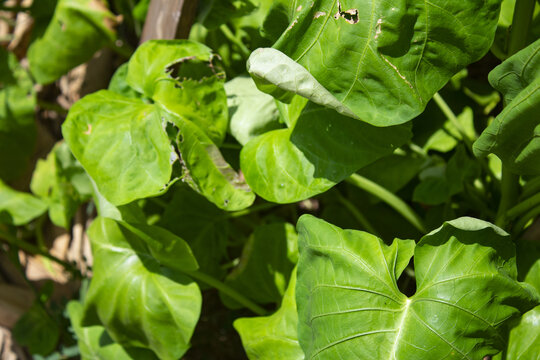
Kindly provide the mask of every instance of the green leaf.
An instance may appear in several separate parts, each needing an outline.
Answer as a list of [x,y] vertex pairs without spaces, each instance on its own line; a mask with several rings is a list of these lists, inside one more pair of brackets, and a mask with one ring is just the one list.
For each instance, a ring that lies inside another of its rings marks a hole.
[[[82,360],[107,360],[111,359],[120,360],[126,360],[137,359],[137,357],[130,356],[126,350],[120,345],[114,342],[108,334],[103,326],[98,326],[82,327],[82,321],[84,308],[80,302],[74,301],[70,301],[67,305],[67,311],[72,324],[72,328],[77,338],[77,343]],[[130,349],[131,353],[135,352],[142,358],[151,360],[157,358],[152,352],[141,349]]]
[[280,309],[270,316],[265,317],[245,318],[240,318],[234,322],[234,326],[240,335],[245,350],[250,360],[272,360],[276,359],[301,360],[305,358],[298,341],[297,330],[298,318],[295,298],[296,270],[294,270],[288,287],[283,299]]
[[259,49],[252,54],[249,63],[249,71],[260,84],[263,91],[281,89],[284,93],[291,92],[307,97],[313,102],[328,106],[377,126],[389,126],[407,122],[422,112],[434,93],[442,88],[453,75],[469,64],[481,58],[490,48],[496,29],[500,0],[447,2],[443,1],[427,2],[419,0],[392,2],[350,0],[344,1],[323,0],[316,2],[304,0],[295,2],[294,10],[289,13],[289,26],[274,45],[274,49]]
[[255,195],[250,188],[234,169],[226,162],[218,148],[206,134],[192,122],[181,120],[176,122],[179,129],[179,135],[177,143],[182,159],[183,164],[187,170],[187,181],[189,185],[204,196],[218,207],[228,211],[242,210],[250,206],[255,201]]
[[230,81],[225,84],[225,89],[227,93],[230,121],[229,127],[230,132],[239,143],[244,145],[252,139],[269,131],[283,127],[279,121],[279,113],[274,99],[270,96],[258,90],[254,82],[250,77],[244,76],[239,76]]
[[[226,277],[226,284],[258,303],[262,304],[273,303],[279,304],[287,287],[291,272],[298,260],[297,237],[295,229],[291,224],[281,222],[263,225],[258,227],[249,239],[245,246],[238,266]],[[236,308],[241,306],[222,294],[226,305]]]
[[[443,127],[435,132],[427,141],[423,148],[426,151],[433,150],[441,152],[448,152],[454,149],[458,145],[458,141],[462,140],[462,135],[453,123],[449,120],[444,123]],[[457,119],[461,126],[466,132],[469,139],[475,139],[477,136],[474,129],[474,123],[473,110],[467,106],[462,113],[458,115]]]
[[160,194],[169,182],[172,171],[171,158],[173,151],[163,125],[175,117],[154,105],[144,103],[140,100],[127,98],[110,91],[104,90],[85,97],[76,103],[71,109],[62,127],[62,132],[72,152],[95,182],[102,195],[115,205],[122,205],[137,199]]
[[[161,359],[178,359],[189,349],[189,341],[199,317],[201,306],[201,296],[198,286],[182,272],[196,270],[196,262],[184,241],[160,228],[132,224],[128,226],[110,219],[98,217],[92,224],[89,230],[95,261],[93,269],[94,273],[85,303],[85,318],[82,325],[103,325],[112,338],[122,346],[150,349]],[[173,265],[174,269],[164,266]]]
[[23,225],[38,217],[47,210],[47,204],[39,199],[27,193],[16,191],[12,189],[0,180],[0,223],[6,223],[16,225]]
[[34,115],[36,103],[35,93],[33,89],[33,84],[28,73],[19,65],[15,56],[0,46],[0,164],[0,179],[7,181],[17,178],[28,167],[30,158],[34,151],[36,136],[36,128]]
[[536,175],[540,174],[540,120],[538,116],[540,112],[540,39],[511,57],[493,70],[489,75],[489,81],[493,87],[503,93],[506,106],[493,122],[486,128],[474,145],[475,156],[486,156],[490,153],[496,154],[508,169],[518,174]]
[[270,131],[248,142],[241,152],[241,167],[247,182],[257,194],[269,201],[281,203],[289,203],[305,199],[323,192],[346,178],[359,169],[386,155],[391,154],[396,147],[400,146],[410,139],[411,134],[409,126],[397,126],[386,128],[378,128],[352,119],[320,106],[310,104],[304,109],[293,128]]
[[70,225],[72,219],[79,205],[86,201],[91,197],[92,191],[92,186],[88,177],[81,165],[77,162],[71,153],[65,142],[57,143],[45,160],[39,159],[33,174],[30,186],[33,193],[38,196],[48,204],[49,210],[49,216],[52,222],[56,225],[67,229]]
[[223,274],[220,264],[227,252],[226,248],[229,231],[229,224],[225,217],[225,212],[219,209],[199,194],[185,185],[176,185],[174,188],[174,194],[163,214],[161,219],[158,224],[163,227],[184,239],[190,246],[199,264],[202,271],[217,278],[221,278]]
[[193,41],[183,40],[154,40],[146,42],[139,47],[130,60],[128,67],[127,82],[132,88],[159,103],[167,110],[176,114],[184,120],[194,121],[218,146],[223,141],[228,125],[227,97],[224,88],[224,74],[218,71],[214,62],[216,57],[207,46]]
[[[540,299],[533,288],[516,280],[517,275],[514,246],[508,234],[487,222],[470,218],[462,218],[445,223],[442,227],[423,237],[416,247],[412,240],[395,240],[390,247],[373,235],[358,231],[341,229],[305,214],[298,223],[300,256],[296,294],[299,317],[299,339],[308,359],[370,359],[374,358],[395,359],[441,359],[445,358],[476,359],[495,354],[504,348],[504,327],[508,320],[519,316],[539,303]],[[399,291],[397,280],[413,256],[417,287],[416,294],[409,298]]]
[[43,36],[32,43],[28,51],[28,58],[31,72],[38,83],[43,84],[51,83],[66,73],[71,69],[89,60],[93,54],[104,46],[113,42],[117,36],[115,32],[116,18],[108,9],[105,2],[101,0],[59,0],[54,15]]
[[413,200],[427,205],[436,205],[443,204],[449,201],[451,197],[463,191],[465,183],[470,183],[478,174],[480,170],[479,164],[468,156],[467,152],[463,146],[459,146],[447,164],[437,164],[424,170],[419,176],[421,181],[415,189],[413,195]]
[[517,360],[524,359],[537,360],[540,353],[540,306],[537,307],[523,315],[518,325],[511,330],[509,340],[506,360]]
[[125,64],[120,65],[113,75],[110,81],[108,89],[109,90],[129,98],[139,98],[142,96],[132,88],[130,86],[127,82],[128,63],[123,63]]
[[55,349],[60,337],[60,329],[58,325],[44,309],[42,304],[37,302],[18,320],[13,329],[13,336],[20,345],[27,347],[31,354],[35,354],[48,355]]

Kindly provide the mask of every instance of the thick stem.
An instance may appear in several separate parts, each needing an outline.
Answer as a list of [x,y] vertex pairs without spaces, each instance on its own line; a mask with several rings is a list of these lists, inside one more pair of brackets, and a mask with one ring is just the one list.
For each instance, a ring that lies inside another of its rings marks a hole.
[[386,203],[398,212],[406,219],[417,229],[422,233],[427,233],[426,227],[421,219],[410,206],[398,197],[386,189],[372,181],[357,174],[354,174],[346,180],[346,181],[371,194],[377,197]]
[[501,189],[501,198],[495,222],[495,226],[496,225],[502,228],[505,228],[508,222],[507,212],[517,201],[519,194],[519,176],[512,173],[507,168],[503,166],[502,170]]
[[[508,47],[508,55],[511,56],[524,48],[527,42],[527,37],[532,17],[535,4],[535,0],[516,0],[511,28],[509,36]],[[517,201],[519,194],[519,176],[510,172],[508,168],[503,165],[502,171],[501,194],[501,199],[495,223],[496,225],[504,228],[507,224],[508,220],[507,212]]]
[[513,17],[512,25],[510,31],[508,45],[508,55],[511,56],[521,50],[526,46],[529,29],[534,11],[535,4],[535,0],[516,0]]
[[264,316],[268,314],[268,312],[257,304],[227,285],[211,276],[198,271],[191,272],[186,272],[186,274],[198,280],[203,282],[220,291],[224,294],[230,297],[252,311],[256,314],[260,316]]

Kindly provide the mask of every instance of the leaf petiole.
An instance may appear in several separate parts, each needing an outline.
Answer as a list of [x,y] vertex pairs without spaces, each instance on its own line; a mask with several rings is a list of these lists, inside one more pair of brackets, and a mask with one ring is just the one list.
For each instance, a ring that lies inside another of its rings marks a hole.
[[220,291],[224,294],[230,297],[252,311],[256,314],[260,316],[264,316],[269,313],[263,308],[234,289],[224,283],[213,277],[207,274],[203,273],[199,271],[194,271],[190,272],[186,272],[186,274],[197,280],[201,281]]
[[422,220],[411,207],[397,196],[381,186],[372,181],[357,174],[352,174],[346,181],[355,186],[379,198],[393,208],[412,224],[417,229],[423,234],[427,233],[426,227]]

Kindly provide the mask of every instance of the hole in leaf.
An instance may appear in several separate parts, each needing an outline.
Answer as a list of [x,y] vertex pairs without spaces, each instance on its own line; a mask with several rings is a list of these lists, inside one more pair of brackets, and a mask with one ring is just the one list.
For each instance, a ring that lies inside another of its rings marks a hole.
[[175,63],[167,67],[166,72],[173,78],[180,81],[191,80],[195,80],[199,81],[205,78],[213,77],[224,78],[224,73],[220,67],[215,65],[212,61],[206,61],[200,60],[194,57],[188,57],[182,59]]

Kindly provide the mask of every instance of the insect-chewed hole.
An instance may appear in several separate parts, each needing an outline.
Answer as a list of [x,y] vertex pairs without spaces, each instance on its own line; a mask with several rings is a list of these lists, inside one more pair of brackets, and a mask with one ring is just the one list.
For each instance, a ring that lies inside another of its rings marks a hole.
[[192,57],[181,60],[167,67],[166,71],[171,77],[180,81],[188,80],[201,80],[205,78],[216,76],[222,76],[221,68],[217,68],[211,61],[205,61]]

